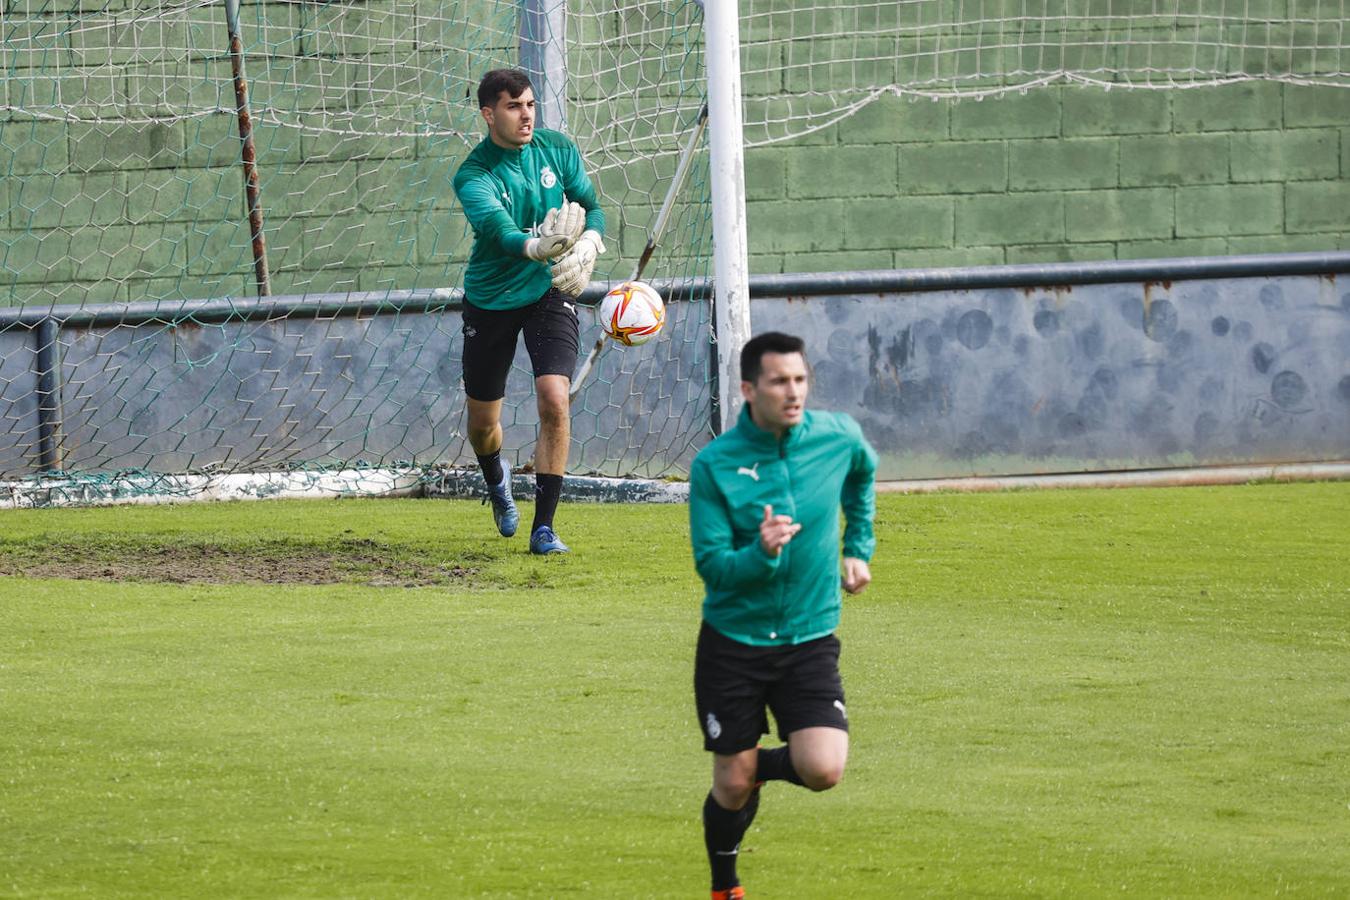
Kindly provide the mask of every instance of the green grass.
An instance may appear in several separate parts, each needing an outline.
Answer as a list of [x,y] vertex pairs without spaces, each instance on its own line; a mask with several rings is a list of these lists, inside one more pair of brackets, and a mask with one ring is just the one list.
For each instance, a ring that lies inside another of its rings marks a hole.
[[[0,896],[217,897],[707,896],[698,813],[711,771],[692,713],[691,664],[700,590],[690,562],[684,507],[565,505],[559,521],[572,558],[531,559],[523,541],[493,538],[486,508],[460,501],[296,501],[152,508],[13,511],[0,514],[0,567],[45,577],[0,577]],[[1350,884],[1350,483],[1205,488],[881,497],[873,587],[845,605],[843,666],[854,738],[848,773],[839,789],[820,795],[773,783],[743,849],[741,872],[754,898],[849,896],[1347,896]],[[49,577],[64,566],[83,579]]]

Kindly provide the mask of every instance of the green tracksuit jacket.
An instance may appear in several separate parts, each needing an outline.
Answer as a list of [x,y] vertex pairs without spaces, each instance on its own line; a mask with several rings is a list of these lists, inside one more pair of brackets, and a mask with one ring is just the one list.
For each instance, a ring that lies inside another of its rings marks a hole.
[[552,284],[549,264],[524,257],[524,244],[551,209],[559,208],[565,199],[579,203],[587,210],[586,227],[604,236],[605,219],[576,145],[561,132],[535,128],[531,141],[520,149],[504,149],[485,137],[470,153],[454,173],[453,187],[475,235],[464,283],[465,298],[476,307],[488,309],[515,309],[538,301]]
[[[745,406],[736,425],[698,452],[690,472],[690,529],[696,568],[706,585],[703,620],[728,638],[755,646],[792,645],[831,634],[838,625],[841,607],[840,508],[844,514],[843,555],[870,561],[875,545],[873,529],[876,457],[856,421],[846,414],[806,410],[803,421],[779,439],[754,424]],[[803,526],[775,559],[765,555],[759,543],[759,526],[767,503],[775,514],[787,514]]]

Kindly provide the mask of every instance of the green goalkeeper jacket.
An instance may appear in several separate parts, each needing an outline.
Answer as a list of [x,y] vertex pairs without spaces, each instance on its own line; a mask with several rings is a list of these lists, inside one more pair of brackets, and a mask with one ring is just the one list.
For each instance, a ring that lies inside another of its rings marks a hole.
[[[690,472],[690,531],[696,568],[706,587],[702,617],[712,627],[733,640],[756,646],[791,645],[828,635],[838,627],[841,608],[840,509],[844,514],[843,555],[870,561],[875,546],[874,531],[876,455],[856,421],[846,414],[806,410],[802,421],[780,439],[756,426],[744,406],[736,425],[698,452]],[[772,505],[774,514],[786,514],[803,526],[775,559],[764,553],[758,538],[765,505]]]
[[475,235],[464,281],[465,298],[476,307],[490,309],[515,309],[537,302],[553,283],[549,263],[529,259],[524,254],[525,243],[550,210],[560,207],[565,199],[579,203],[587,210],[586,228],[604,234],[605,219],[576,145],[561,132],[535,128],[531,141],[518,149],[504,149],[485,137],[469,154],[454,173],[453,187]]

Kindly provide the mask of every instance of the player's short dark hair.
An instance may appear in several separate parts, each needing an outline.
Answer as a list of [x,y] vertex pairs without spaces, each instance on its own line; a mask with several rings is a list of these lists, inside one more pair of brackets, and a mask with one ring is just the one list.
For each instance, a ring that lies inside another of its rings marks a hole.
[[779,332],[766,332],[750,339],[742,348],[740,359],[741,380],[748,382],[755,382],[763,370],[762,359],[766,353],[784,354],[799,353],[805,356],[805,344],[802,338]]
[[505,68],[490,71],[484,75],[477,88],[477,97],[481,108],[495,106],[501,92],[505,91],[513,99],[518,97],[527,89],[532,89],[532,84],[527,74],[519,69]]

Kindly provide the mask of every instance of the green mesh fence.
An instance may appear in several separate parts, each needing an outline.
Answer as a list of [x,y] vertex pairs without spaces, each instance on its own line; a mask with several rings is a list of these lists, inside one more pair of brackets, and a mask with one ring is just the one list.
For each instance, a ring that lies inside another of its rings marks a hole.
[[[488,0],[349,0],[242,3],[235,52],[221,0],[6,0],[3,10],[3,118],[0,122],[0,270],[5,296],[0,317],[0,479],[19,480],[59,471],[41,490],[141,495],[204,491],[227,476],[274,475],[236,483],[237,491],[401,490],[443,466],[468,463],[459,368],[457,292],[471,239],[449,184],[456,166],[483,133],[472,91],[484,70],[521,62],[521,4]],[[817,132],[884,96],[979,97],[1062,82],[1170,89],[1253,79],[1349,86],[1344,4],[1290,0],[1016,0],[742,0],[745,142],[756,147]],[[704,98],[702,7],[692,0],[565,3],[565,27],[537,37],[564,46],[567,127],[586,155],[612,226],[597,281],[629,277]],[[639,350],[607,351],[575,404],[573,471],[611,475],[678,476],[710,431],[712,315],[700,285],[710,276],[712,243],[706,153],[702,148],[647,277],[661,284],[672,302],[663,339]],[[536,423],[523,354],[508,385],[505,446],[525,465]],[[256,196],[250,201],[238,120],[236,70],[246,78]],[[584,318],[583,345],[598,333]],[[251,212],[264,239],[255,246]]]

